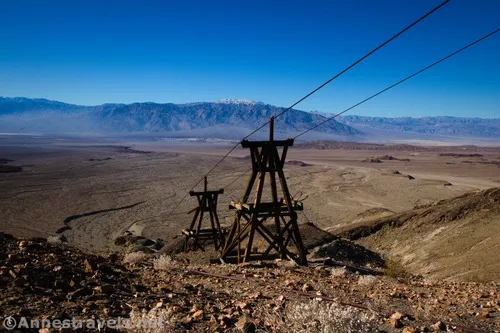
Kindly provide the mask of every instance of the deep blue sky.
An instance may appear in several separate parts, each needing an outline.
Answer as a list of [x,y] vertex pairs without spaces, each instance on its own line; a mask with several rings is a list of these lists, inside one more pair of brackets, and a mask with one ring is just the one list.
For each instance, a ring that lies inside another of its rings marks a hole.
[[[86,105],[110,102],[176,102],[210,101],[228,97],[250,99],[287,107],[334,74],[344,68],[402,28],[441,2],[437,0],[409,0],[275,1],[267,0],[189,1],[46,1],[0,0],[0,96],[39,97]],[[500,0],[452,0],[449,4],[314,96],[299,105],[298,109],[337,112],[500,26]],[[386,116],[417,116],[440,115],[500,117],[500,33],[495,36],[355,110],[351,114]]]

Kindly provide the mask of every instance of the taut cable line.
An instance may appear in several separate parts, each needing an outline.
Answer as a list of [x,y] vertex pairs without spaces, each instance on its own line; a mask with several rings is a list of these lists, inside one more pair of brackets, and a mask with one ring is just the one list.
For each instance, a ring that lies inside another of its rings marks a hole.
[[491,32],[459,49],[455,51],[435,62],[429,65],[399,81],[376,93],[367,98],[344,110],[304,131],[295,136],[294,139],[295,139],[303,135],[329,121],[357,107],[374,98],[395,87],[420,74],[435,66],[448,59],[475,45],[499,32],[500,28]]
[[[353,109],[378,96],[420,74],[435,66],[444,61],[458,54],[488,38],[499,32],[500,32],[500,28],[491,32],[459,49],[455,51],[435,62],[410,75],[403,79],[374,94],[367,98],[344,110],[330,117],[308,129],[296,135],[293,139],[296,139],[301,136],[320,126]],[[229,183],[226,187],[230,186],[243,176],[248,173],[251,169],[239,175]]]
[[[350,65],[301,98],[290,106],[274,116],[274,119],[278,118],[321,89],[339,77],[388,44],[403,34],[438,10],[448,3],[451,0],[446,0],[413,22],[378,46]],[[198,181],[190,190],[191,191],[197,186],[216,168],[239,146],[240,142],[238,142],[207,172]],[[242,139],[241,141],[245,140],[269,124],[267,120],[265,123],[258,127]],[[172,214],[188,196],[189,190],[174,207],[169,214]]]

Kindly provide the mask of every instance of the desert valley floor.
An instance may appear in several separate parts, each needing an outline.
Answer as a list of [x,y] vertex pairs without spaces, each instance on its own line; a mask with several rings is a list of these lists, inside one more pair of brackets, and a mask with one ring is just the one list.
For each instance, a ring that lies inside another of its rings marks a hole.
[[[34,139],[3,137],[0,150],[5,166],[21,166],[23,171],[0,173],[0,209],[2,213],[1,230],[19,237],[64,235],[70,243],[88,252],[107,253],[118,250],[113,241],[128,229],[153,239],[163,239],[167,243],[180,238],[181,230],[189,225],[192,216],[185,213],[196,206],[196,199],[189,197],[172,213],[173,208],[187,192],[227,151],[229,146],[221,144],[199,144],[115,143],[69,139]],[[439,210],[438,201],[500,186],[500,148],[458,147],[421,147],[402,145],[379,145],[344,143],[329,144],[299,144],[290,148],[285,172],[290,190],[295,198],[303,200],[304,214],[299,214],[299,223],[311,222],[318,227],[331,233],[344,235],[351,229],[402,213],[429,207]],[[412,272],[437,277],[453,278],[461,274],[462,278],[483,279],[500,278],[499,259],[491,253],[500,253],[500,216],[484,207],[475,213],[482,213],[479,221],[472,222],[454,219],[450,223],[435,222],[429,230],[422,227],[404,231],[409,238],[401,239],[401,232],[377,242],[365,237],[359,241],[384,254],[402,260]],[[228,209],[228,203],[241,197],[247,181],[250,166],[249,151],[238,148],[208,178],[209,188],[225,188],[218,205],[222,224],[230,226],[234,212]],[[471,262],[470,257],[481,258],[480,262]]]

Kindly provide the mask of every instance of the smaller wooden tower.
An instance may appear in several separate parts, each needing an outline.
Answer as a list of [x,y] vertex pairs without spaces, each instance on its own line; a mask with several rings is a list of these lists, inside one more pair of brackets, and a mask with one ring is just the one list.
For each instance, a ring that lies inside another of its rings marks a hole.
[[[200,192],[192,191],[189,192],[190,196],[196,196],[198,201],[198,206],[187,214],[194,212],[194,216],[189,229],[183,229],[182,232],[186,236],[184,249],[185,251],[201,249],[204,252],[203,244],[212,239],[216,250],[219,250],[224,241],[224,238],[217,213],[217,209],[218,195],[223,193],[223,189],[208,191],[207,188],[207,178],[205,175],[204,182],[204,190]],[[210,224],[210,228],[202,228],[204,213],[208,213]]]
[[[299,230],[297,220],[297,212],[303,209],[302,204],[292,199],[287,184],[283,169],[285,162],[288,147],[293,145],[294,139],[274,141],[274,116],[270,121],[270,134],[269,141],[249,141],[245,140],[241,142],[242,147],[250,149],[252,164],[252,172],[246,189],[240,202],[231,202],[230,209],[235,209],[235,218],[222,250],[221,259],[227,261],[247,262],[251,260],[272,258],[271,252],[275,252],[278,258],[285,259],[295,259],[299,264],[307,265],[306,253]],[[256,253],[252,247],[256,233],[260,236],[267,246]],[[263,195],[264,183],[267,175],[269,180],[270,194],[267,198]],[[255,184],[255,194],[253,202],[248,201]],[[295,252],[290,251],[288,247],[292,242],[295,246]],[[278,199],[278,186],[281,191],[282,198]],[[244,254],[241,258],[240,249],[244,247]],[[278,146],[283,148],[281,155],[278,151]]]

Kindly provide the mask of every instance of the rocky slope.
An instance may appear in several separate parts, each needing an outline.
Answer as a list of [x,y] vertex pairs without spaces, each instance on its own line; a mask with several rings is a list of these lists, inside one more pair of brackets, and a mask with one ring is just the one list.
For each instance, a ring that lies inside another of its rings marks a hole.
[[406,212],[384,217],[372,219],[366,219],[345,230],[337,230],[338,233],[351,239],[356,239],[362,244],[395,260],[399,260],[410,272],[441,279],[468,281],[500,281],[500,262],[497,257],[500,252],[500,188],[494,188],[475,193],[469,193],[452,199],[444,200]]
[[[82,320],[97,319],[131,319],[131,331],[168,332],[202,331],[225,332],[253,332],[257,331],[276,332],[426,332],[430,331],[485,332],[499,330],[500,285],[496,283],[485,284],[432,281],[402,273],[395,275],[395,270],[385,271],[395,277],[380,275],[371,269],[371,275],[348,268],[331,267],[328,260],[312,262],[309,267],[298,267],[286,262],[257,262],[247,265],[190,265],[185,260],[162,256],[158,257],[137,253],[122,258],[116,255],[101,257],[87,254],[60,244],[52,244],[42,239],[21,240],[0,233],[0,320],[11,317],[19,323],[22,318],[47,320],[77,318]],[[146,330],[135,328],[144,319],[161,320],[163,328]],[[77,331],[96,331],[83,327]],[[100,331],[115,331],[108,327]]]

